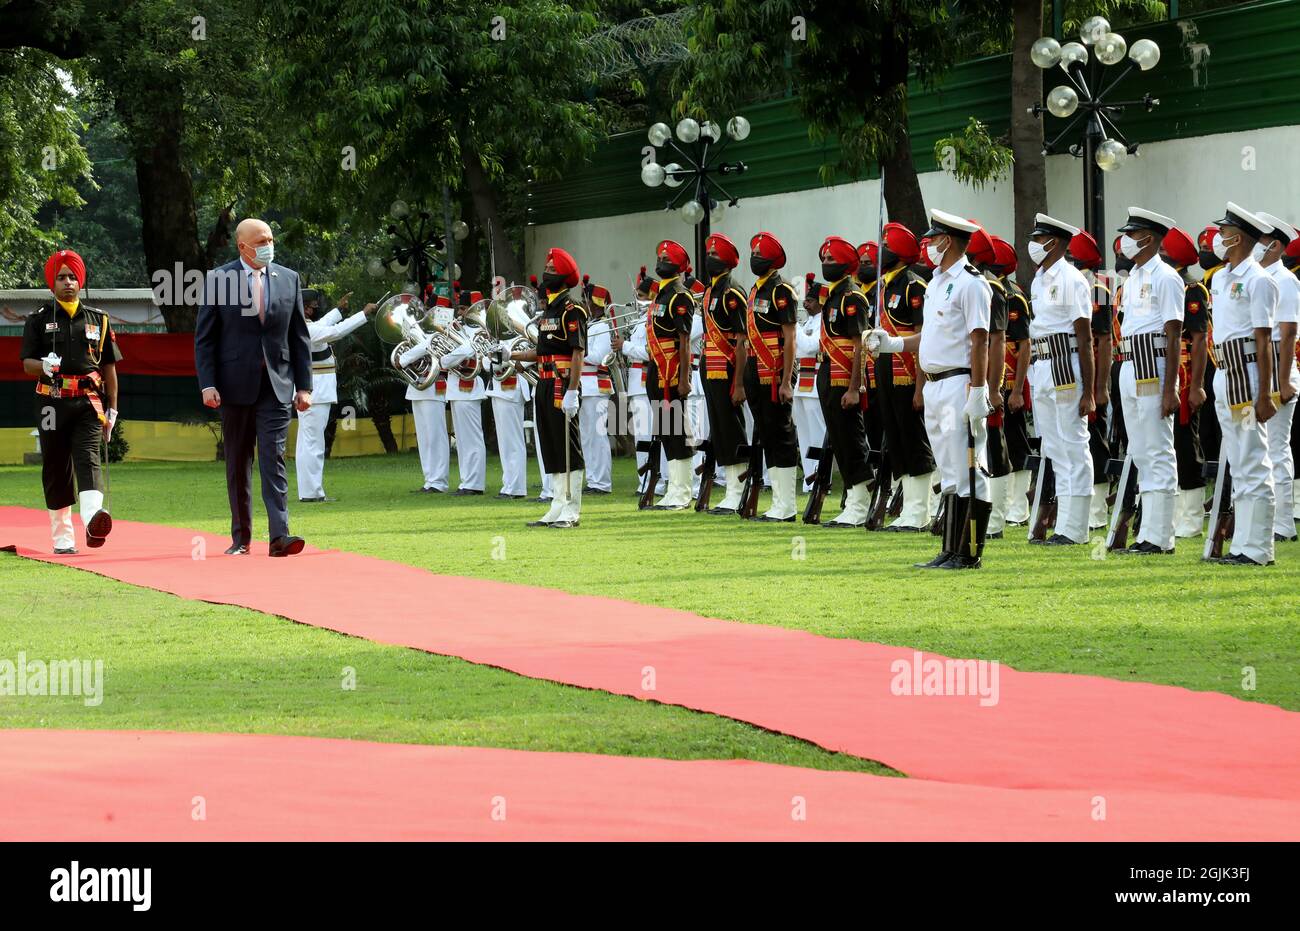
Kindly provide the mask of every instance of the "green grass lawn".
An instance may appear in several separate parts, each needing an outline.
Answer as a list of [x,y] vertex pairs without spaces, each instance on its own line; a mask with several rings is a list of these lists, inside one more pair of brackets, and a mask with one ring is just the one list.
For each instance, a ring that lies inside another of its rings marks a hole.
[[[488,496],[469,498],[409,494],[421,481],[415,455],[330,461],[325,484],[337,503],[290,506],[293,530],[318,547],[345,549],[455,574],[527,583],[689,610],[711,616],[1001,661],[1020,669],[1080,673],[1177,685],[1300,709],[1300,637],[1295,612],[1300,546],[1278,545],[1278,565],[1265,571],[1201,564],[1199,541],[1181,542],[1174,558],[1095,558],[1089,547],[1044,550],[1017,539],[990,542],[982,572],[927,573],[909,567],[936,550],[936,538],[752,523],[691,513],[636,512],[631,461],[616,460],[615,495],[584,498],[582,527],[571,532],[524,528],[543,508],[534,502],[495,501],[495,463],[490,464]],[[0,556],[0,657],[25,644],[29,656],[103,656],[112,676],[103,708],[45,699],[0,699],[0,721],[8,726],[131,727],[239,730],[685,757],[744,757],[826,767],[867,765],[719,718],[530,680],[457,661],[345,638],[243,610],[192,603],[65,569]],[[175,524],[225,534],[229,527],[222,465],[130,463],[113,467],[114,514],[120,518]],[[40,478],[35,468],[0,467],[0,503],[40,506]],[[108,618],[48,621],[49,605],[79,602],[109,607]],[[339,689],[340,670],[349,664],[359,670],[356,692]],[[1242,690],[1243,666],[1255,669],[1256,689]],[[255,525],[265,527],[255,495]]]

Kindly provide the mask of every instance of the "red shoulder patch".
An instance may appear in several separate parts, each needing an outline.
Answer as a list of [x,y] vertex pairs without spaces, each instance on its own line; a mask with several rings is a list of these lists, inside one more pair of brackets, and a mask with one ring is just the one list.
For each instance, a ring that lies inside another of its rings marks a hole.
[[788,299],[784,297],[779,297],[776,299],[776,303],[779,308],[784,309],[788,306]]
[[852,316],[857,313],[857,308],[855,304],[850,303],[846,307],[846,311],[847,315]]
[[729,297],[727,300],[727,305],[728,309],[735,310],[740,306],[740,302],[734,297]]
[[923,297],[919,296],[914,296],[910,299],[910,303],[913,308],[917,308],[922,306],[923,302]]
[[1010,310],[1008,315],[1010,321],[1017,321],[1020,316],[1020,312],[1016,310]]
[[568,329],[570,332],[574,332],[578,331],[579,327],[579,323],[576,321],[571,321],[568,325]]
[[1190,313],[1198,313],[1200,309],[1201,305],[1199,301],[1194,301],[1187,304],[1187,311]]

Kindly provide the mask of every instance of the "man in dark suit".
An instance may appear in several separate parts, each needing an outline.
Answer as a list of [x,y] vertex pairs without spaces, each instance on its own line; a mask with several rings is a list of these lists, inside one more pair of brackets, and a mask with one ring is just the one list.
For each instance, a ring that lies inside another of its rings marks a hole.
[[297,272],[273,263],[275,240],[268,224],[251,218],[241,221],[235,232],[239,258],[209,273],[195,331],[196,369],[205,405],[221,412],[233,541],[226,554],[248,554],[251,537],[252,514],[250,488],[255,444],[261,477],[262,495],[267,513],[271,556],[291,556],[302,551],[305,541],[289,534],[286,498],[288,488],[284,455],[292,402],[300,412],[310,408],[312,382],[310,344]]

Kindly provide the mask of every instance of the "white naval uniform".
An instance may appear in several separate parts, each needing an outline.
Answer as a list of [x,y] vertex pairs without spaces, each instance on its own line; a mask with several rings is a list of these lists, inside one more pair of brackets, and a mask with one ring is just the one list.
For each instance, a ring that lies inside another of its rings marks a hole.
[[701,477],[700,472],[706,455],[698,446],[711,437],[711,428],[708,418],[707,405],[700,373],[704,335],[703,312],[698,310],[694,315],[690,334],[691,368],[691,393],[686,402],[687,430],[687,441],[698,449],[692,458],[692,498],[698,496]]
[[[1215,408],[1222,434],[1220,455],[1226,456],[1231,473],[1234,510],[1234,531],[1229,555],[1244,554],[1256,562],[1266,564],[1274,558],[1273,526],[1275,497],[1266,424],[1258,423],[1251,405],[1234,412],[1229,408],[1225,371],[1219,368],[1214,375]],[[1255,328],[1273,329],[1280,290],[1274,278],[1250,256],[1236,266],[1224,265],[1211,281],[1211,295],[1215,342],[1218,347],[1235,338],[1249,338],[1248,351],[1253,352]],[[1258,370],[1255,362],[1248,362],[1247,373],[1252,401],[1258,388]]]
[[324,498],[323,471],[325,455],[325,433],[332,406],[337,400],[336,362],[330,344],[352,333],[365,324],[367,317],[360,311],[344,320],[340,309],[335,308],[318,320],[308,321],[309,338],[311,342],[313,386],[311,408],[298,413],[298,431],[295,448],[295,466],[299,499]]
[[506,382],[491,380],[485,394],[491,399],[497,442],[497,446],[502,468],[502,481],[501,494],[522,496],[527,494],[527,455],[524,426],[525,416],[525,405],[531,396],[530,385],[522,375],[515,375],[513,385],[507,386]]
[[607,320],[603,317],[589,324],[587,331],[588,340],[581,377],[579,421],[587,488],[608,492],[612,487],[611,475],[612,456],[608,430],[609,403],[613,393],[608,368],[601,375],[601,364],[611,353],[611,330]]
[[826,426],[819,398],[816,382],[820,351],[820,338],[822,317],[819,313],[809,315],[805,322],[795,327],[796,382],[793,391],[793,416],[799,445],[805,488],[818,469],[818,461],[809,455],[810,449],[824,447]]
[[[1119,376],[1119,392],[1128,439],[1128,451],[1137,474],[1142,507],[1142,521],[1135,541],[1154,544],[1162,550],[1173,550],[1175,541],[1174,510],[1178,492],[1177,460],[1174,442],[1174,415],[1162,416],[1163,386],[1170,354],[1176,360],[1181,350],[1180,342],[1164,347],[1164,336],[1158,335],[1155,346],[1165,348],[1166,355],[1156,358],[1156,382],[1137,385],[1133,352],[1126,350]],[[1168,321],[1183,321],[1186,287],[1179,274],[1156,254],[1143,265],[1131,269],[1124,286],[1123,338],[1126,343],[1145,334],[1162,334]]]
[[[918,363],[926,375],[937,375],[952,369],[967,369],[968,373],[935,380],[927,379],[923,388],[925,423],[939,474],[942,491],[964,497],[971,496],[968,455],[968,420],[964,414],[970,384],[971,352],[970,334],[979,328],[987,331],[990,326],[992,291],[984,277],[971,269],[967,258],[963,256],[946,271],[936,269],[925,293]],[[987,430],[982,421],[975,425],[976,485],[973,495],[983,501],[991,501],[991,492],[987,477]]]
[[[1274,532],[1287,539],[1296,536],[1294,498],[1294,472],[1295,464],[1290,438],[1298,398],[1294,397],[1289,403],[1283,404],[1276,398],[1278,411],[1266,424],[1275,495]],[[1281,325],[1285,323],[1295,324],[1300,313],[1300,280],[1279,260],[1264,270],[1272,275],[1279,289],[1278,301],[1272,338],[1275,345],[1281,341]],[[1290,386],[1300,391],[1300,365],[1295,364],[1294,355],[1290,375]]]
[[[1087,419],[1078,410],[1082,382],[1078,351],[1071,351],[1075,387],[1057,390],[1052,380],[1051,359],[1042,359],[1031,364],[1029,372],[1035,429],[1042,441],[1041,453],[1051,460],[1058,502],[1056,533],[1080,543],[1087,541],[1089,511],[1093,494],[1093,468]],[[1031,305],[1030,338],[1032,343],[1058,333],[1074,333],[1075,320],[1090,320],[1093,308],[1090,287],[1085,276],[1062,256],[1049,268],[1037,269],[1031,285]]]
[[452,414],[452,421],[457,444],[457,461],[460,480],[458,489],[484,492],[486,481],[486,448],[482,423],[482,401],[488,396],[481,376],[463,380],[451,369],[458,362],[470,357],[474,352],[467,347],[462,347],[444,356],[442,360],[447,382],[446,395]]

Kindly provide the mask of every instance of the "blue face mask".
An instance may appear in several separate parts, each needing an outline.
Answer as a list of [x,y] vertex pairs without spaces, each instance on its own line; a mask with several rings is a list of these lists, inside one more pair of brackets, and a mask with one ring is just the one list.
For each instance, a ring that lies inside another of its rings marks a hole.
[[256,247],[255,252],[256,261],[265,266],[272,263],[274,256],[274,245],[271,243]]

